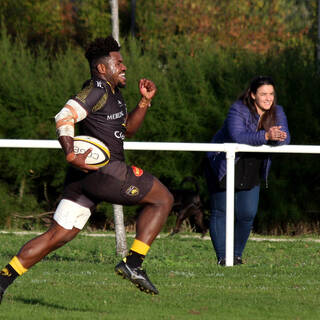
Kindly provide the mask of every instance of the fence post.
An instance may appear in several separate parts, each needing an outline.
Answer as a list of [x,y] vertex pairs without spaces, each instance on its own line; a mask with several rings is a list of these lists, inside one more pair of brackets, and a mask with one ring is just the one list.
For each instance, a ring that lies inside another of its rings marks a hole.
[[126,231],[124,226],[123,205],[113,204],[114,216],[116,244],[116,253],[122,257],[126,256],[128,252],[126,238]]
[[226,266],[233,266],[234,248],[234,183],[235,161],[235,148],[233,144],[227,144],[226,147],[227,172],[226,175],[227,180],[226,183]]

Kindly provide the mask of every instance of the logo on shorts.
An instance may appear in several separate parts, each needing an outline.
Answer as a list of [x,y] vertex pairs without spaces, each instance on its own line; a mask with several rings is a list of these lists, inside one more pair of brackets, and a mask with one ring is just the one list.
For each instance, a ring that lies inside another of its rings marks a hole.
[[131,167],[132,167],[133,172],[135,176],[139,177],[143,174],[143,170],[139,168],[132,165]]
[[126,194],[130,196],[137,196],[139,194],[139,190],[136,186],[132,186],[132,185],[126,190]]

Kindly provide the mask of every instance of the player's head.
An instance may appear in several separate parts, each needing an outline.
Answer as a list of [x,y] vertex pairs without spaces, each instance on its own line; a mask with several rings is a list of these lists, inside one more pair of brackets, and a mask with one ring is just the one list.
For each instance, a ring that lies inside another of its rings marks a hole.
[[86,59],[88,60],[92,76],[96,76],[104,79],[108,81],[114,87],[124,87],[126,83],[125,73],[126,69],[122,57],[120,53],[120,47],[116,40],[111,36],[106,37],[108,38],[98,38],[91,42],[85,54]]

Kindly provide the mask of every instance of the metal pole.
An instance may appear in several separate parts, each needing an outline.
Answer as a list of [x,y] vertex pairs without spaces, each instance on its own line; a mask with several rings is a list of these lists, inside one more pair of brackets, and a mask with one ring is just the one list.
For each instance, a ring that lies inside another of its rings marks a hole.
[[112,17],[112,35],[113,37],[118,43],[120,46],[119,39],[119,17],[118,10],[119,12],[118,5],[118,0],[110,0],[111,11]]
[[227,177],[226,186],[226,266],[233,266],[234,246],[234,182],[235,160],[235,150],[231,145],[229,149],[228,145],[226,151],[227,166],[227,170],[226,179]]

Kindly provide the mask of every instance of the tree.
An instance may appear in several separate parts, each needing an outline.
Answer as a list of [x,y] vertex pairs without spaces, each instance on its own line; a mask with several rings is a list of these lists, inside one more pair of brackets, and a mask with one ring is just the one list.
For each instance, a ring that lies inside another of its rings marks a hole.
[[214,42],[225,48],[230,47],[241,48],[256,52],[264,53],[276,46],[283,49],[287,43],[297,41],[308,34],[313,24],[312,13],[313,9],[309,2],[292,0],[230,0],[226,1],[214,0],[165,0],[161,1],[153,0],[139,0],[137,4],[137,12],[138,38],[142,39],[146,44],[151,43],[156,39],[164,40],[169,38],[173,40],[178,37],[184,36],[191,41],[199,40],[195,44],[202,42]]

